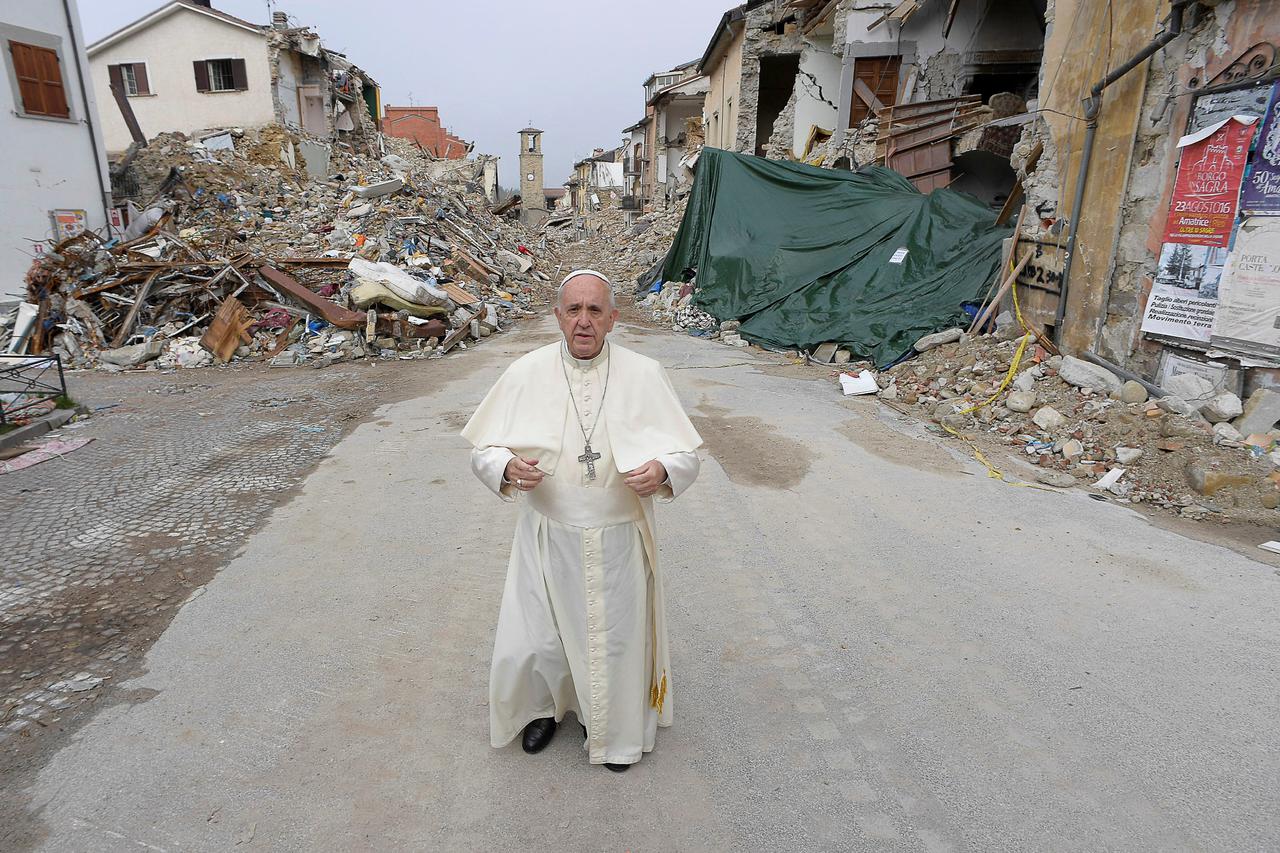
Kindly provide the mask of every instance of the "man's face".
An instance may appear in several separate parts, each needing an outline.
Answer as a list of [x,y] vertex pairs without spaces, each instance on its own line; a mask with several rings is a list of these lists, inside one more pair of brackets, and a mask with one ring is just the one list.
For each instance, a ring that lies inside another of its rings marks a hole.
[[588,359],[595,357],[602,349],[607,335],[613,328],[619,312],[611,306],[609,287],[603,280],[595,276],[584,275],[573,278],[564,288],[559,302],[555,308],[555,314],[569,350],[575,358]]

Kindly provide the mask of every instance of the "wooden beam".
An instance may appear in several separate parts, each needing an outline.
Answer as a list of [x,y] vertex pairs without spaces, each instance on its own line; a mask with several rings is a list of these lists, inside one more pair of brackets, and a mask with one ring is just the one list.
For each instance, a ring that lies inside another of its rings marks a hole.
[[150,274],[139,287],[134,302],[112,342],[112,348],[122,347],[128,338],[136,322],[141,309],[150,293],[152,286],[163,270],[157,269]]
[[110,87],[111,91],[133,141],[140,147],[146,146],[147,140],[138,123],[127,96],[120,87],[111,82]]
[[854,89],[855,93],[876,116],[880,116],[886,109],[885,105],[877,99],[875,95],[863,80],[859,78],[855,78],[854,83]]

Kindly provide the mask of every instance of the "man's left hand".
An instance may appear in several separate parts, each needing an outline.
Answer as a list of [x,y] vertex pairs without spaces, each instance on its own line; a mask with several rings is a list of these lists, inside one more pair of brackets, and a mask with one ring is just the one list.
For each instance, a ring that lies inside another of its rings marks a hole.
[[669,476],[665,468],[658,460],[653,460],[628,473],[625,479],[625,484],[642,497],[649,497],[656,493]]

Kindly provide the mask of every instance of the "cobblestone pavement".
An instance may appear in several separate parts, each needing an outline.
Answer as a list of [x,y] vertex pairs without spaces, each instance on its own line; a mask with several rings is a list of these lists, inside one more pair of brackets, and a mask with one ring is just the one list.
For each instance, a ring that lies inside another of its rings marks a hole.
[[5,512],[0,517],[0,538],[7,552],[0,573],[0,749],[7,756],[0,777],[28,765],[41,736],[66,728],[70,712],[97,699],[108,681],[126,676],[184,603],[204,591],[202,586],[354,423],[364,419],[381,404],[424,391],[458,356],[442,361],[354,362],[325,369],[270,370],[261,365],[179,372],[77,373],[67,376],[72,396],[93,407],[110,406],[64,434],[96,439],[74,454],[0,477]]

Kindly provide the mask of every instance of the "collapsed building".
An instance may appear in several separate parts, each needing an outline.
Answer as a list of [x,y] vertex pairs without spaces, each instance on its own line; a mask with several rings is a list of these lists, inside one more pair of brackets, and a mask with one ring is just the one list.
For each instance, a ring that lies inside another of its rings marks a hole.
[[305,27],[291,27],[287,14],[276,11],[270,25],[255,24],[213,8],[209,0],[174,0],[88,46],[93,87],[100,104],[118,103],[120,109],[102,109],[106,151],[118,154],[158,133],[177,132],[199,139],[230,127],[255,128],[278,124],[312,142],[307,152],[318,173],[327,146],[337,142],[357,149],[372,143],[380,129],[381,93],[376,81],[344,55],[323,46],[320,36]]

